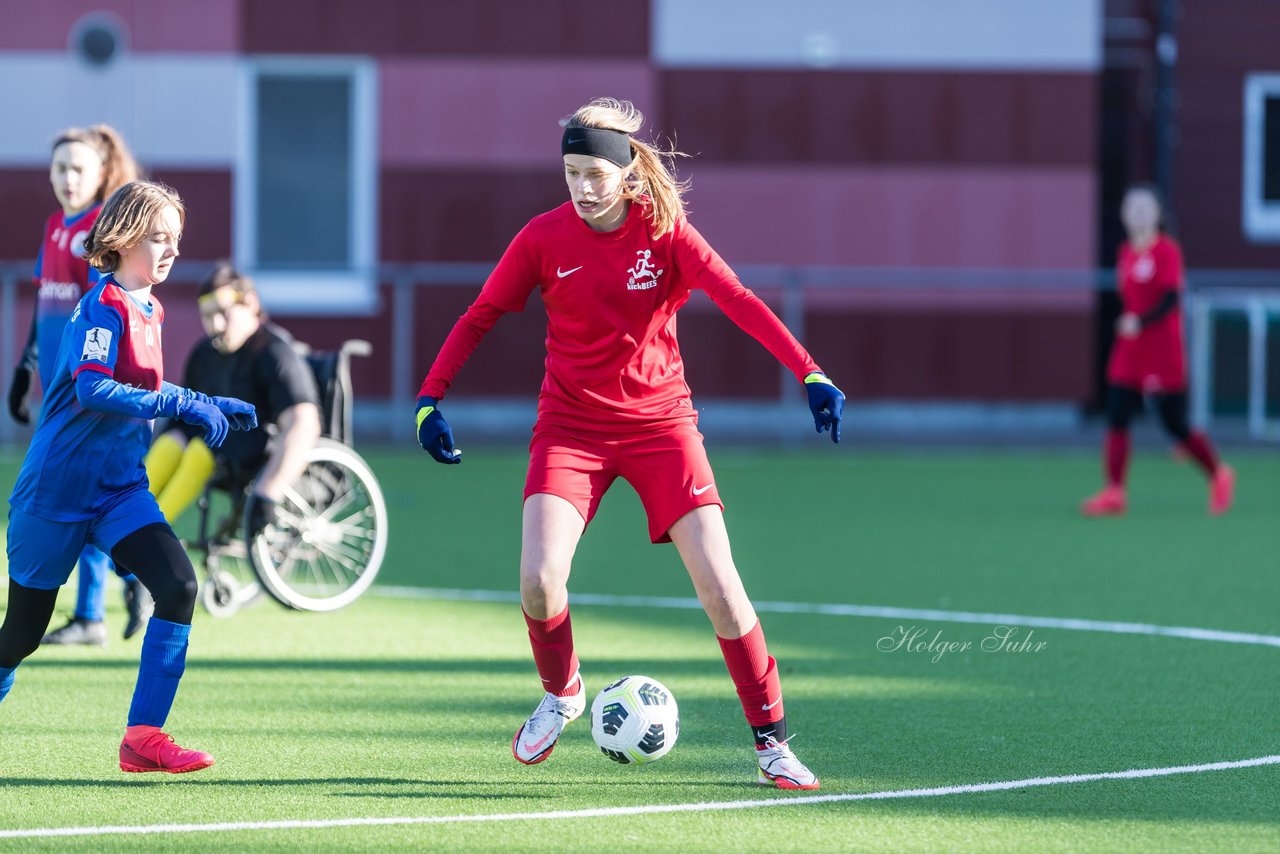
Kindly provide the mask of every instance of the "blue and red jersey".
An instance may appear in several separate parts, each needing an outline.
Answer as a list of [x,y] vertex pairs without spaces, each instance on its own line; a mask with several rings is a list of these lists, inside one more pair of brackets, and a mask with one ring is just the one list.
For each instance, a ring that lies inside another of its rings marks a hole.
[[163,308],[153,296],[145,303],[133,296],[108,275],[80,299],[64,329],[45,403],[10,500],[11,506],[49,521],[78,521],[95,517],[124,495],[148,485],[143,461],[152,437],[152,418],[175,415],[184,390],[163,381],[162,337]]
[[100,280],[100,274],[84,260],[84,243],[98,216],[101,206],[97,205],[70,217],[62,212],[53,213],[45,223],[43,236],[34,271],[37,296],[35,315],[35,335],[39,356],[39,370],[43,387],[47,390],[51,384],[63,330],[68,318],[83,295]]

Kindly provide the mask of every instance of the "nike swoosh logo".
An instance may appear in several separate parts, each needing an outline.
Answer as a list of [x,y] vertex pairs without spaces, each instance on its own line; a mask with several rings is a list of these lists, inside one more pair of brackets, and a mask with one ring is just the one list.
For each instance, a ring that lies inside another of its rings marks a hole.
[[694,496],[698,496],[702,494],[714,486],[714,482],[702,487],[693,487],[692,492]]
[[526,742],[523,746],[526,751],[527,752],[532,755],[536,755],[542,747],[552,736],[555,732],[550,732],[537,742],[530,744]]
[[782,698],[780,696],[779,700],[773,702],[772,704],[762,705],[762,711],[768,711],[770,710],[781,702]]
[[124,753],[125,751],[135,762],[138,766],[147,766],[155,768],[162,767],[154,760],[137,753],[128,743],[121,746]]
[[582,265],[579,266],[566,271],[561,271],[559,267],[557,269],[557,275],[559,278],[563,278],[581,269],[582,269]]

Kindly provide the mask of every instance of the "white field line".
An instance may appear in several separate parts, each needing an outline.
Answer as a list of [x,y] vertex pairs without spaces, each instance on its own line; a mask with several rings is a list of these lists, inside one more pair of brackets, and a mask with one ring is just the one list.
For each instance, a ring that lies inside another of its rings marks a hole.
[[[1084,619],[847,604],[831,604],[767,601],[753,601],[756,612],[824,615],[1000,625],[1170,637],[1207,641],[1280,647],[1280,636],[1225,631],[1193,627],[1164,626],[1130,622],[1101,621]],[[386,597],[515,603],[519,601],[518,591],[505,591],[373,586],[370,593]],[[697,598],[633,596],[580,593],[570,593],[571,604],[652,608],[702,610]]]
[[1138,779],[1219,771],[1280,764],[1280,754],[1249,759],[1157,768],[1133,769],[1125,771],[1067,775],[985,783],[874,792],[763,798],[747,800],[677,804],[658,804],[540,812],[403,817],[361,817],[328,819],[119,826],[73,827],[0,830],[0,838],[37,838],[124,835],[260,831],[354,827],[538,821],[676,813],[690,813],[848,802],[870,800],[893,800],[991,792],[1106,780]]

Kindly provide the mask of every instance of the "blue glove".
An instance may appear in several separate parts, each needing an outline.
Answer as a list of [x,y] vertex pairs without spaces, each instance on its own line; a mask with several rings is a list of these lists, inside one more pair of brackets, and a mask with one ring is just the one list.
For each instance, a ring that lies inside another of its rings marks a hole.
[[209,448],[218,448],[226,438],[229,427],[227,419],[218,408],[210,403],[206,403],[195,398],[182,396],[179,400],[176,413],[178,419],[184,422],[201,428],[204,432],[204,441]]
[[227,419],[232,430],[247,430],[257,428],[258,422],[255,407],[251,404],[235,398],[214,396],[209,400]]
[[832,441],[837,444],[840,440],[840,432],[845,395],[821,372],[814,372],[807,375],[804,380],[805,386],[808,396],[809,407],[813,415],[817,433],[830,429]]
[[435,398],[423,396],[417,400],[417,434],[420,445],[438,462],[446,464],[457,464],[461,462],[462,451],[454,448],[454,441],[451,429],[439,410]]

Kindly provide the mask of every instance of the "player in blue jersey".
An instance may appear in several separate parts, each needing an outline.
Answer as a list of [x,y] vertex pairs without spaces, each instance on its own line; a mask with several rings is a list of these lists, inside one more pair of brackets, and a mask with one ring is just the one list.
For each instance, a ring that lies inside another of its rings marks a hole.
[[[120,136],[108,125],[65,129],[53,140],[49,179],[60,209],[47,218],[34,272],[37,295],[29,336],[9,389],[9,411],[14,420],[23,425],[30,423],[29,396],[37,369],[43,390],[50,388],[63,329],[80,298],[99,281],[99,273],[84,260],[84,242],[99,213],[103,201],[119,187],[137,178],[138,167]],[[90,544],[79,557],[78,596],[72,620],[45,636],[44,643],[104,645],[106,641],[104,619],[105,579],[113,569],[108,556]],[[125,578],[125,599],[129,617],[124,634],[126,640],[138,632],[145,623],[149,600],[141,583],[134,577]]]
[[140,668],[119,756],[122,771],[188,772],[214,764],[209,753],[181,748],[163,730],[183,671],[197,587],[193,565],[149,493],[143,460],[152,436],[152,419],[168,416],[203,428],[206,443],[216,448],[230,429],[252,429],[257,423],[253,406],[232,398],[213,398],[164,382],[161,335],[164,313],[151,288],[166,279],[177,253],[186,212],[174,190],[152,182],[131,182],[109,197],[85,243],[85,258],[104,276],[78,303],[65,328],[46,400],[11,497],[8,532],[9,596],[0,635],[0,702],[11,691],[17,666],[37,648],[53,614],[59,588],[66,583],[83,545],[91,542],[140,579],[155,600],[154,614],[143,637]]

